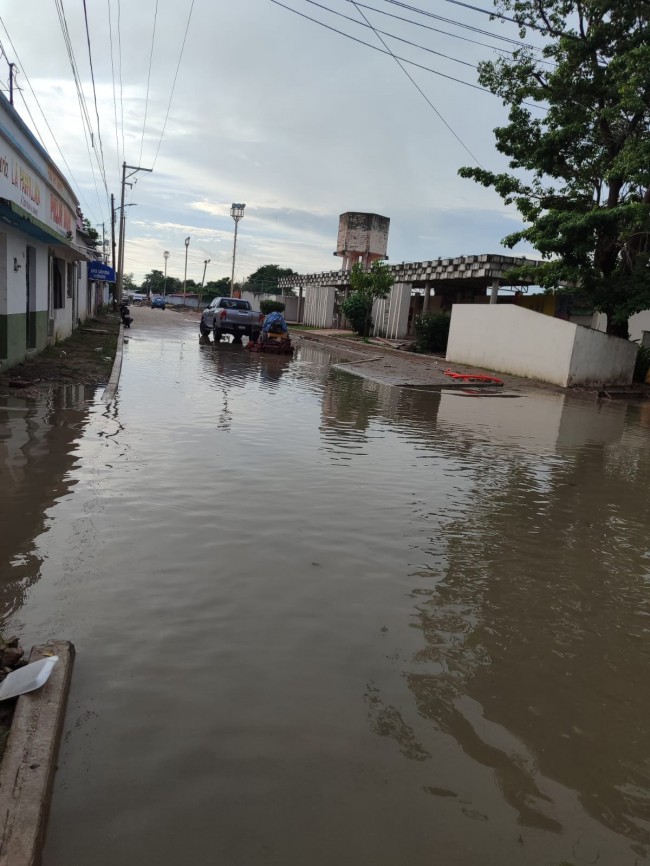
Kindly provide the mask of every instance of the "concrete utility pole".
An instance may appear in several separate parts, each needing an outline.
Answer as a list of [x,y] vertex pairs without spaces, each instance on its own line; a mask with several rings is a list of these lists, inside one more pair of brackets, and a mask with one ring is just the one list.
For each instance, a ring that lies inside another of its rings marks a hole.
[[16,64],[12,62],[8,62],[9,70],[9,85],[10,103],[13,107],[14,103],[14,82],[15,68]]
[[235,223],[234,240],[232,265],[231,282],[231,297],[234,297],[234,279],[235,273],[236,251],[237,243],[238,223],[244,216],[245,203],[232,203],[230,213]]
[[[125,189],[128,179],[140,171],[152,172],[154,170],[141,167],[130,166],[123,162],[122,173],[121,194],[120,217],[119,247],[117,280],[116,291],[116,300],[119,304],[122,300],[123,288],[125,240]],[[126,173],[128,168],[129,174]]]
[[183,303],[185,306],[186,298],[186,284],[187,272],[188,250],[190,242],[190,235],[185,240],[185,267],[184,272],[183,295]]
[[116,267],[116,252],[115,229],[115,201],[114,196],[115,195],[111,194],[111,232],[112,254],[112,265],[114,272]]
[[208,260],[204,260],[204,269],[201,286],[203,288],[205,284],[205,279],[207,267],[211,260],[207,259]]
[[163,297],[166,297],[167,271],[167,266],[168,260],[170,253],[166,249],[163,254],[164,258],[164,282]]

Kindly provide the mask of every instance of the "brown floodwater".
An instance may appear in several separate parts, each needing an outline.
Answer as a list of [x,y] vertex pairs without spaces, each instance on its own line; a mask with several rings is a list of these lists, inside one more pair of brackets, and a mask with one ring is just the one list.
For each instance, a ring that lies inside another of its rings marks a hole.
[[85,390],[58,392],[38,404],[11,398],[0,403],[2,631],[20,633],[26,645],[53,637],[74,640],[77,655],[43,866],[196,866],[266,864],[273,866],[433,865],[630,866],[646,862],[650,848],[650,537],[650,413],[646,405],[600,404],[539,392],[506,398],[392,389],[332,369],[328,353],[306,343],[292,359],[248,355],[240,347],[199,345],[195,323],[171,313],[137,311],[116,401],[107,407]]

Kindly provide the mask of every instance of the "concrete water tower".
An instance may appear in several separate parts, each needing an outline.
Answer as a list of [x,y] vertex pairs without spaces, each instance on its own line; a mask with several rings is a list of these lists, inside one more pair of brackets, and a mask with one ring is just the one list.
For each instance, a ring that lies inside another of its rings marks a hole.
[[364,267],[369,267],[373,261],[387,259],[387,243],[390,222],[389,218],[372,213],[346,212],[340,216],[336,255],[342,257],[342,270],[350,269],[356,262],[361,261]]

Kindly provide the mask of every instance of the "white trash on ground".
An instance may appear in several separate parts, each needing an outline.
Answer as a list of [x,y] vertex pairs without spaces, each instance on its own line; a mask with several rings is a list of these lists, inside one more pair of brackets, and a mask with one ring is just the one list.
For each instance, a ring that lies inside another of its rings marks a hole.
[[59,657],[51,656],[29,664],[9,673],[0,684],[0,701],[9,699],[35,690],[43,686],[47,681]]

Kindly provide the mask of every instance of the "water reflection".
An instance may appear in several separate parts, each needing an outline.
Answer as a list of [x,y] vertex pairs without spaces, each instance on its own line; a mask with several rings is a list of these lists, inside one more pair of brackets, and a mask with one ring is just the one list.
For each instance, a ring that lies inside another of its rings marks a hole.
[[[584,405],[561,396],[508,402],[462,400],[454,393],[388,392],[361,379],[329,378],[324,392],[322,432],[324,447],[348,453],[350,437],[366,439],[374,421],[382,420],[414,443],[427,439],[429,459],[459,460],[469,486],[412,503],[416,548],[423,563],[411,575],[418,580],[411,592],[422,642],[403,672],[419,715],[458,744],[466,755],[493,771],[506,801],[516,810],[520,826],[560,833],[572,824],[566,791],[575,791],[587,812],[602,825],[634,841],[633,851],[644,856],[648,843],[649,768],[644,744],[650,741],[650,698],[643,684],[648,665],[648,520],[650,516],[650,455],[644,440],[633,434],[624,445],[625,407]],[[373,731],[394,739],[405,758],[424,761],[431,755],[397,707],[384,703],[380,685],[370,683],[365,695]],[[456,789],[425,786],[429,793],[458,797],[464,781]]]
[[66,494],[76,482],[69,473],[76,461],[72,443],[81,435],[90,404],[94,399],[94,388],[68,385],[56,388],[38,400],[28,400],[17,397],[0,397],[0,527],[0,558],[2,578],[0,582],[0,616],[4,621],[21,606],[30,586],[38,579],[41,560],[35,553],[32,540],[47,527],[47,509]]
[[330,369],[326,352],[300,344],[293,360],[251,355],[238,347],[197,345],[195,323],[158,315],[149,328],[132,332],[117,400],[80,423],[74,409],[47,422],[71,426],[65,460],[51,465],[56,500],[29,545],[41,575],[22,604],[15,629],[28,637],[70,636],[79,650],[48,835],[47,866],[136,862],[144,866],[260,862],[273,866],[372,862],[374,866],[505,863],[526,866],[593,863],[632,866],[645,851],[644,798],[648,796],[647,618],[649,461],[643,407],[586,405],[541,394],[502,400],[384,388]]

